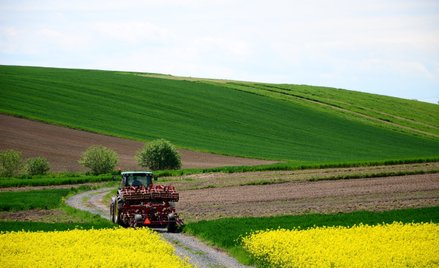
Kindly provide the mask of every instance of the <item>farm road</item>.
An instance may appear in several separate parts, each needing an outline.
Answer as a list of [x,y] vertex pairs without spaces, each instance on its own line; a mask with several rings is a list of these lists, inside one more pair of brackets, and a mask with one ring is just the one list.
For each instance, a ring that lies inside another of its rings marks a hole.
[[99,215],[105,219],[110,220],[109,206],[108,206],[102,202],[103,197],[115,188],[101,188],[101,189],[84,192],[73,196],[66,200],[66,202],[69,206],[95,214]]
[[[176,250],[177,255],[183,258],[188,258],[188,260],[191,264],[201,268],[204,267],[247,267],[240,264],[234,259],[230,257],[226,254],[210,247],[193,237],[178,233],[168,233],[159,231],[163,238],[173,245]],[[66,202],[69,206],[96,214],[110,221],[109,205],[102,202],[103,197],[115,188],[102,188],[97,190],[89,191],[70,197]]]

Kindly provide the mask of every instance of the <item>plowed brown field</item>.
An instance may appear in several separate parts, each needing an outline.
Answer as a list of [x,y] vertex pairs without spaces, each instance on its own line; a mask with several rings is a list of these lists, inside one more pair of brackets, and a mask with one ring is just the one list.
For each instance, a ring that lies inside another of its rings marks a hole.
[[[117,152],[119,156],[119,167],[124,170],[135,169],[140,169],[134,158],[135,153],[143,146],[143,143],[125,139],[101,135],[83,131],[57,126],[20,118],[4,115],[0,115],[0,150],[10,149],[14,149],[22,152],[24,157],[32,157],[41,156],[47,158],[51,165],[52,171],[85,171],[78,163],[81,153],[90,146],[95,145],[102,145],[111,148]],[[272,161],[260,160],[225,156],[179,149],[182,159],[183,168],[204,168],[226,166],[257,165],[273,163]]]
[[237,186],[180,191],[180,200],[177,206],[178,210],[186,220],[192,220],[213,219],[225,217],[249,217],[302,214],[309,213],[328,213],[349,212],[359,210],[378,211],[405,208],[439,206],[439,174],[427,174],[425,175],[416,175],[344,180],[301,181],[277,184],[250,186]]

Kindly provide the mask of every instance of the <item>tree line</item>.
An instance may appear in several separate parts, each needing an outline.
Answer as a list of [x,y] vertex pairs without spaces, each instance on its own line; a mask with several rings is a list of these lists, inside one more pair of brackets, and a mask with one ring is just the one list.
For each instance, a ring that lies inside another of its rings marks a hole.
[[[174,145],[168,141],[163,139],[159,139],[148,143],[138,150],[135,156],[138,165],[151,170],[160,170],[177,169],[181,168],[181,158]],[[24,161],[21,152],[13,150],[0,151],[0,176],[5,177],[13,177],[24,173],[28,175],[46,175],[50,170],[50,165],[48,160],[43,157],[39,157],[29,158]],[[113,172],[119,161],[119,155],[113,150],[101,145],[93,145],[84,151],[78,161],[79,164],[89,169],[89,172],[96,175],[109,173]]]

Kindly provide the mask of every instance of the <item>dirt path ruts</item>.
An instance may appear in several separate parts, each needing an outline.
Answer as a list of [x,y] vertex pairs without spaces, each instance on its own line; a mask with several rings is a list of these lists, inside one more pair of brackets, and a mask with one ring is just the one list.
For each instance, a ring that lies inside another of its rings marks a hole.
[[[188,258],[188,260],[191,264],[201,268],[206,267],[247,267],[240,264],[234,259],[230,257],[226,254],[210,247],[193,237],[178,233],[166,233],[159,229],[159,232],[163,238],[173,245],[176,250],[177,255],[183,258]],[[110,220],[109,209],[109,205],[102,202],[103,197],[115,188],[102,188],[97,190],[89,191],[70,197],[66,202],[70,206],[96,214],[106,219]]]
[[101,188],[101,189],[84,192],[76,195],[72,196],[66,200],[66,204],[72,207],[82,210],[87,211],[91,213],[99,215],[105,219],[110,220],[109,206],[107,206],[102,202],[102,198],[112,190],[115,188]]

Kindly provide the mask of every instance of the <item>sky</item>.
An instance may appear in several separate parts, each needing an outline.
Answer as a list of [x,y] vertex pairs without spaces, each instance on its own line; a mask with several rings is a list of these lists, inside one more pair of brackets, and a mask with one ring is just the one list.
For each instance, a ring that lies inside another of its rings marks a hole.
[[162,0],[158,1],[82,0],[69,1],[55,0],[0,0],[0,64],[149,72],[184,76],[278,83],[305,84],[341,88],[436,103],[439,103],[439,1],[409,0],[327,0],[289,1],[273,0],[269,1],[225,0]]

